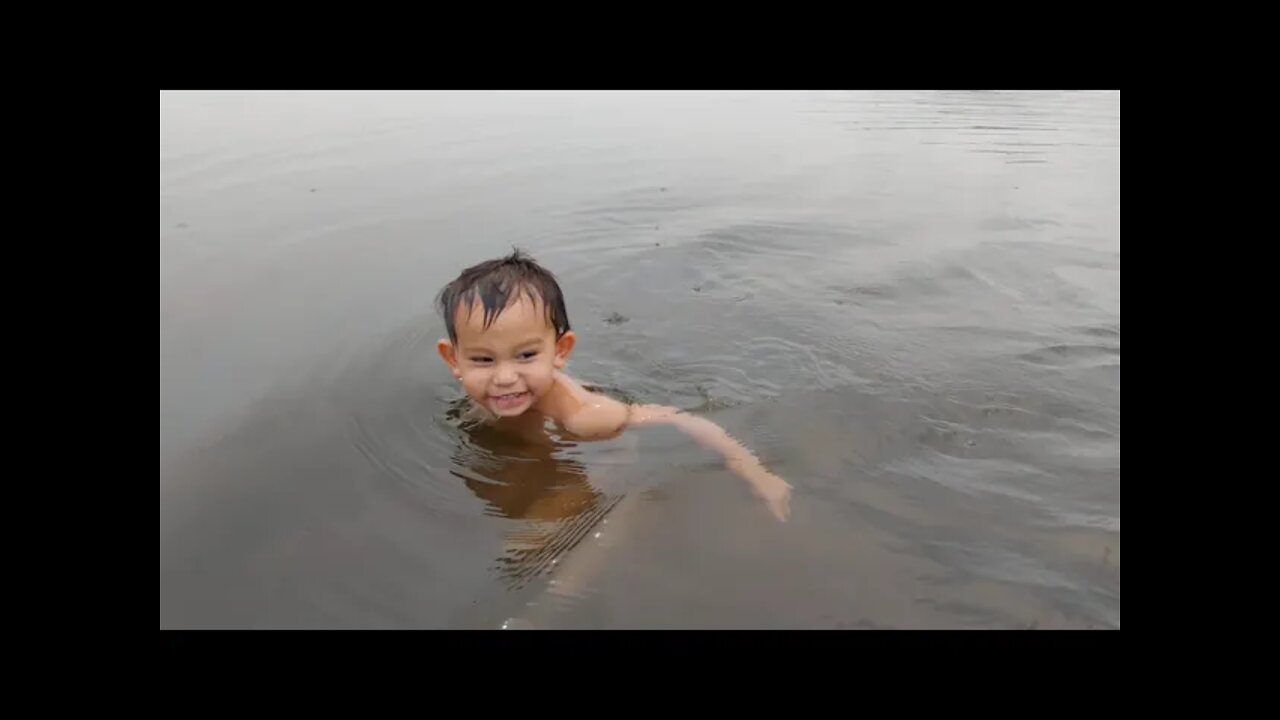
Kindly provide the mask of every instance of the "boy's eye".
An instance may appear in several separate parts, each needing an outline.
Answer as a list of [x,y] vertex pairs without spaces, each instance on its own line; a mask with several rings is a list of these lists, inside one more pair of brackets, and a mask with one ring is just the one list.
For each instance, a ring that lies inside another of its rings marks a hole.
[[538,354],[537,351],[526,351],[518,354],[518,358],[526,360],[534,357]]
[[487,363],[491,361],[491,358],[485,357],[473,357],[469,359],[474,363]]

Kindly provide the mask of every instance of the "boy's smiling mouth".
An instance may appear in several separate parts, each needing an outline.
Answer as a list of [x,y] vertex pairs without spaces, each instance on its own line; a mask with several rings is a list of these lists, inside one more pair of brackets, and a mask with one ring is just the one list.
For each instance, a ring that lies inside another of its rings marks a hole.
[[489,395],[489,401],[494,407],[500,409],[510,409],[518,406],[527,398],[532,394],[527,391],[505,394],[499,395]]

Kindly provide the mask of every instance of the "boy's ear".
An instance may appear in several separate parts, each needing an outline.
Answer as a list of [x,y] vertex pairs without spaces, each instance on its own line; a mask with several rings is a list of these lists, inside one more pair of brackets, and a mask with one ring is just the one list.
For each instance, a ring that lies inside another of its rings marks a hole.
[[461,373],[458,366],[455,347],[448,339],[442,338],[437,342],[437,350],[443,360],[450,368],[455,378],[460,378]]
[[576,334],[572,331],[567,331],[556,340],[555,351],[555,356],[553,362],[555,368],[559,369],[563,369],[576,343]]

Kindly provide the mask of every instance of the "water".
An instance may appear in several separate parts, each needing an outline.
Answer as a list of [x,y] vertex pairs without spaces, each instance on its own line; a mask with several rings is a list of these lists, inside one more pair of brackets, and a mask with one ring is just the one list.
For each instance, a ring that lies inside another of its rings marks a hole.
[[[468,93],[170,93],[160,94],[160,627],[485,628],[1120,628],[1120,97],[1110,92]],[[675,430],[651,429],[598,445],[517,446],[497,436],[461,430],[450,416],[459,392],[433,348],[444,327],[430,307],[435,293],[464,266],[508,251],[521,245],[560,276],[579,343],[569,371],[618,395],[695,410],[722,425],[795,486],[791,521],[777,524],[734,475]]]

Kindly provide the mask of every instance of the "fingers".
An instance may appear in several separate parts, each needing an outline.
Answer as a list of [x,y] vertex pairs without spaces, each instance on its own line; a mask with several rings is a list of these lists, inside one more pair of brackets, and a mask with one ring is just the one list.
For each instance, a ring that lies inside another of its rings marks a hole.
[[781,522],[786,522],[790,514],[790,493],[779,498],[776,498],[770,503],[771,509],[775,517]]
[[786,522],[790,514],[791,486],[778,477],[779,488],[772,488],[766,492],[761,493],[762,498],[767,504],[772,514],[781,522]]

